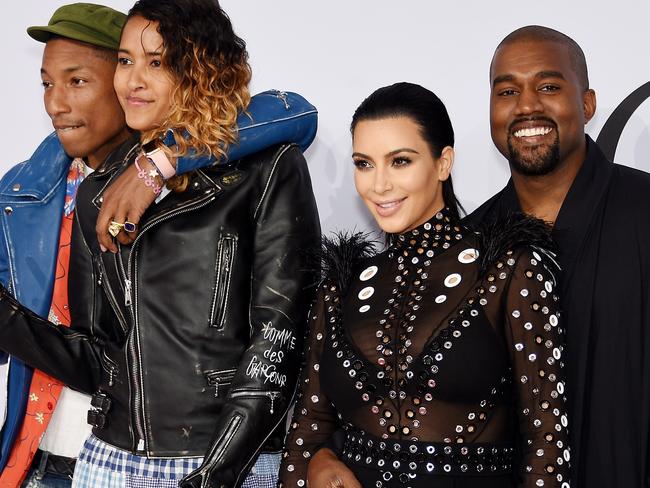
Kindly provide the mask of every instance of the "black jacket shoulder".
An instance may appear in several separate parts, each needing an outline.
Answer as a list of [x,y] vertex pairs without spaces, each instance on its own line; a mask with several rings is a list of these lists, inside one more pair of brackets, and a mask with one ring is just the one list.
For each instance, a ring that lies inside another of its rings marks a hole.
[[506,216],[494,219],[486,219],[480,223],[469,227],[476,233],[478,241],[480,274],[484,274],[491,265],[504,256],[507,252],[526,247],[536,247],[552,253],[556,251],[556,246],[551,236],[551,227],[543,221],[519,212],[512,212]]

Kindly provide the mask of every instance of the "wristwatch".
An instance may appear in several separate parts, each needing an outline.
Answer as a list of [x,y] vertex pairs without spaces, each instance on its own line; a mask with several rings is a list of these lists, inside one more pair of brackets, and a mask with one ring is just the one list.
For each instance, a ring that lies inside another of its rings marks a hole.
[[156,140],[154,140],[142,145],[142,150],[145,156],[155,167],[162,178],[166,180],[174,176],[176,173],[175,167],[170,162],[166,154],[158,144]]

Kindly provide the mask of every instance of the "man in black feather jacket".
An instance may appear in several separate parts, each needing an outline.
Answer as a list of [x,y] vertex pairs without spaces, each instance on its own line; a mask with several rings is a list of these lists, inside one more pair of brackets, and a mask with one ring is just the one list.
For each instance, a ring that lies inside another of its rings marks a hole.
[[509,163],[512,177],[507,186],[467,218],[474,223],[485,222],[514,211],[522,211],[547,221],[553,226],[552,234],[559,247],[558,259],[563,271],[561,292],[564,324],[567,331],[567,363],[571,442],[572,488],[650,487],[650,227],[647,222],[650,211],[650,175],[607,160],[593,140],[584,134],[584,125],[595,115],[596,95],[589,85],[584,54],[575,41],[554,30],[538,26],[527,26],[512,32],[497,46],[490,69],[491,96],[490,111],[492,140]]

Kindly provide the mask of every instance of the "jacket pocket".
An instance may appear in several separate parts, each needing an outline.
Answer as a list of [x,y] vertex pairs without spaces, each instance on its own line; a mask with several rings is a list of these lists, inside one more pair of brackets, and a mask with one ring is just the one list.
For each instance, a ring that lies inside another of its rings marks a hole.
[[108,386],[111,387],[114,385],[114,380],[118,373],[118,369],[117,365],[114,361],[109,358],[104,349],[101,350],[100,360],[102,367],[108,376]]
[[269,413],[272,414],[274,413],[274,402],[280,398],[281,398],[281,392],[277,391],[256,390],[250,389],[238,389],[231,391],[229,396],[232,398],[267,398],[269,401]]
[[236,373],[237,369],[229,369],[227,370],[209,370],[204,372],[208,385],[214,387],[214,396],[218,398],[219,392],[219,387],[222,386],[230,385]]
[[218,243],[217,256],[215,267],[215,283],[209,322],[210,327],[216,328],[223,331],[227,310],[230,284],[231,280],[233,263],[237,247],[237,235],[226,234],[221,236]]

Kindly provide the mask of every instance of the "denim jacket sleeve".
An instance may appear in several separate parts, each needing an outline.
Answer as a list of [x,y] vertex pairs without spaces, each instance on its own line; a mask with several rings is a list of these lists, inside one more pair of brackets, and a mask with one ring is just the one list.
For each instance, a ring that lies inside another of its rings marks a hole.
[[[315,138],[318,116],[316,108],[300,95],[292,92],[285,92],[277,90],[269,90],[253,96],[246,111],[240,114],[237,120],[239,141],[228,148],[228,160],[237,160],[257,152],[267,147],[280,143],[289,142],[298,144],[303,152],[307,149]],[[176,170],[177,174],[183,174],[197,169],[215,164],[216,160],[211,156],[189,155],[178,159]],[[168,146],[174,143],[173,137],[170,132],[164,141]]]

